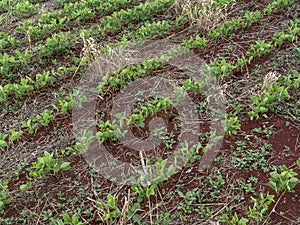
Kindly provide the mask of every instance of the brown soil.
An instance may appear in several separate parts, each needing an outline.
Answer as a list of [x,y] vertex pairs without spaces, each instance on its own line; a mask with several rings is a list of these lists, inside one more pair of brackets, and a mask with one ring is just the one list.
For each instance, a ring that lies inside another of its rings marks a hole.
[[[252,122],[246,114],[238,114],[242,126],[236,135],[226,136],[217,157],[222,157],[222,160],[217,160],[205,172],[199,172],[199,160],[187,166],[167,180],[159,184],[155,196],[151,196],[150,200],[154,212],[158,214],[162,211],[181,214],[196,221],[194,224],[204,224],[201,218],[195,211],[191,213],[178,210],[179,205],[185,202],[183,198],[178,195],[176,191],[181,190],[184,194],[196,187],[200,192],[198,202],[191,207],[203,204],[212,211],[215,218],[223,214],[224,207],[233,207],[229,212],[231,217],[235,211],[240,216],[246,216],[246,212],[251,205],[251,196],[258,197],[260,192],[269,193],[275,195],[275,201],[270,205],[268,213],[271,219],[265,224],[296,224],[300,217],[300,185],[295,186],[293,193],[284,192],[276,193],[268,186],[269,174],[272,170],[272,166],[284,165],[297,172],[300,179],[300,170],[295,163],[300,156],[300,127],[291,118],[288,113],[284,115],[274,112],[269,112],[266,119],[262,117]],[[81,154],[64,156],[64,160],[72,163],[69,171],[62,171],[57,174],[50,174],[42,179],[31,180],[28,176],[28,169],[34,158],[12,176],[9,180],[9,196],[11,203],[5,206],[3,214],[0,219],[15,217],[23,218],[22,210],[28,210],[27,224],[49,224],[48,220],[44,220],[44,212],[50,210],[55,218],[60,218],[61,213],[67,211],[73,214],[77,209],[81,209],[81,220],[91,220],[89,224],[101,224],[98,217],[103,215],[96,201],[100,199],[105,200],[108,193],[115,195],[120,209],[122,209],[128,196],[133,199],[133,192],[130,187],[126,186],[119,187],[115,184],[91,169]],[[194,49],[195,53],[207,60],[223,56],[231,62],[238,56],[245,53],[246,49],[258,38],[269,39],[274,31],[281,29],[279,25],[289,18],[280,14],[273,14],[245,29],[237,30],[233,39],[222,38],[209,44],[206,49]],[[54,133],[61,128],[65,130],[70,136],[69,143],[64,143],[64,147],[75,145],[75,139],[72,134],[72,122],[71,113],[66,116],[58,116],[49,126],[38,129],[35,135],[31,135],[25,132],[22,138],[12,144],[12,146],[21,145],[25,142],[38,142],[34,148],[44,144],[50,152],[57,150],[57,146],[50,145],[49,138],[57,138],[60,134]],[[260,147],[264,144],[270,144],[271,148],[265,158],[268,170],[266,172],[260,164],[257,169],[253,169],[251,164],[241,169],[231,160],[235,157],[238,141],[246,141],[247,149],[252,149],[255,153],[261,151]],[[222,85],[237,81],[246,77],[259,65],[263,67],[276,57],[282,50],[292,47],[295,43],[285,43],[280,48],[265,56],[247,65],[248,71],[237,71],[222,80]],[[143,129],[136,126],[131,127],[133,133],[142,138],[146,138],[150,120],[156,116],[163,117],[168,126],[168,131],[172,131],[177,114],[176,110],[169,108],[166,113],[160,112],[146,119],[146,125]],[[106,142],[105,144],[114,157],[118,157],[125,162],[138,162],[138,153],[117,142]],[[77,84],[68,76],[54,84],[52,88],[38,90],[42,92],[54,92],[67,83],[67,89],[70,89]],[[235,189],[231,186],[239,185],[237,180],[247,181],[250,177],[256,177],[259,181],[252,183],[254,192],[248,192],[243,189]],[[238,1],[238,6],[248,9],[262,9],[269,1],[259,1]],[[111,98],[106,98],[106,102],[98,105],[97,112],[110,113],[113,93],[107,93]],[[153,70],[152,76],[164,72],[174,78],[178,75],[173,67],[168,66]],[[146,222],[150,219],[148,201],[143,199],[139,213]],[[211,131],[207,120],[203,119],[200,127],[203,135]],[[217,172],[224,178],[224,183],[216,188],[210,178],[215,182]],[[273,126],[272,132],[268,135],[254,131],[255,128],[263,128]],[[33,186],[24,193],[20,193],[20,185],[25,183],[30,180]],[[159,145],[154,151],[153,155],[170,152],[164,145]],[[167,34],[176,36],[185,32],[187,26]],[[204,101],[203,96],[194,96],[190,94],[196,103]],[[63,58],[57,58],[63,62],[72,64],[72,57]],[[75,48],[72,56],[80,57],[80,49]],[[49,62],[47,66],[35,70],[42,71],[54,66]],[[26,98],[35,98],[39,93],[32,95],[26,95],[22,101]],[[265,23],[272,24],[268,29],[261,29]],[[179,132],[174,130],[174,140],[177,141]],[[190,224],[179,220],[172,224]],[[233,45],[233,50],[228,52],[223,50]],[[251,80],[242,87],[250,88]],[[229,90],[228,96],[233,96],[235,91]],[[280,65],[279,69],[286,71],[285,65]],[[88,25],[96,21],[89,20],[84,22]],[[125,153],[132,153],[132,158],[127,157]],[[230,16],[236,16],[239,12],[235,11]],[[240,35],[246,35],[247,39],[243,40]],[[207,140],[200,140],[205,144]],[[242,199],[236,199],[237,195]],[[298,101],[294,99],[289,101]]]

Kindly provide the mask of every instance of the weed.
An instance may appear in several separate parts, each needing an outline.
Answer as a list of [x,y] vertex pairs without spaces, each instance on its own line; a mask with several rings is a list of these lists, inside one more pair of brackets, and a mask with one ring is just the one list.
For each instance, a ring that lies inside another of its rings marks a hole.
[[274,127],[274,125],[272,125],[268,127],[264,124],[262,125],[264,126],[257,128],[253,128],[253,131],[257,133],[265,135],[267,139],[270,138],[273,133]]
[[197,33],[201,33],[203,34],[213,29],[226,17],[224,12],[228,4],[232,4],[232,1],[214,1],[210,0],[206,1],[192,0],[175,0],[173,4],[171,9],[176,16],[180,15],[187,16],[192,27],[192,28],[196,29]]
[[264,218],[265,220],[265,215],[267,211],[269,206],[274,200],[274,195],[264,194],[265,193],[260,193],[260,198],[258,199],[251,197],[251,201],[253,202],[253,207],[249,207],[249,208],[246,219],[245,217],[239,218],[236,212],[234,214],[232,218],[230,219],[228,215],[224,214],[222,215],[221,220],[222,222],[226,222],[230,225],[245,225],[249,223],[247,222],[254,221],[259,222],[263,221]]
[[[235,152],[232,153],[232,157],[231,161],[237,168],[241,169],[246,167],[252,169],[257,170],[260,166],[264,171],[268,171],[268,167],[267,158],[270,154],[271,147],[268,143],[264,143],[263,145],[258,148],[260,149],[255,150],[249,149],[245,149],[245,147],[239,146],[237,147]],[[238,142],[241,144],[244,142]]]
[[174,136],[173,132],[169,133],[168,133],[164,136],[160,137],[163,141],[163,142],[167,149],[172,149],[174,144],[176,143],[176,140],[174,140],[175,134]]

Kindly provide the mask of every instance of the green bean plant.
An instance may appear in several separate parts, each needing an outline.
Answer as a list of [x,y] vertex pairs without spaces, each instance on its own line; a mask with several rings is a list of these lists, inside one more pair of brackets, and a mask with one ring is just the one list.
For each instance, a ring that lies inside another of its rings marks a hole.
[[8,144],[6,140],[6,139],[8,136],[8,134],[5,134],[0,132],[0,147],[6,147]]
[[60,96],[57,97],[58,103],[59,106],[52,104],[53,108],[58,112],[64,115],[67,115],[68,113],[72,108],[75,102],[76,99],[78,101],[76,102],[80,107],[80,104],[86,100],[86,96],[82,95],[81,95],[79,91],[74,89],[70,94],[64,97],[60,97]]
[[0,50],[3,49],[10,47],[16,46],[20,44],[20,41],[19,40],[4,32],[0,32]]
[[0,212],[3,211],[4,208],[7,203],[8,205],[11,201],[8,197],[8,181],[0,181]]
[[[126,130],[122,130],[122,124],[119,125],[114,121],[107,120],[107,121],[100,120],[98,124],[98,126],[100,130],[96,134],[96,136],[100,142],[104,142],[108,140],[114,141],[118,140],[118,137],[120,137],[124,136],[127,132]],[[120,123],[123,123],[121,122],[125,119],[120,119]]]
[[41,87],[43,87],[47,85],[48,84],[52,84],[55,80],[55,78],[54,77],[50,75],[50,71],[46,71],[41,74],[40,73],[36,74],[36,84]]
[[223,122],[223,128],[226,134],[230,136],[233,134],[233,135],[237,134],[237,132],[241,127],[240,121],[239,120],[237,116],[229,116],[231,117],[227,118],[226,122],[227,123]]
[[265,13],[263,14],[269,15],[273,12],[281,8],[281,7],[286,8],[290,5],[298,1],[296,0],[275,0],[273,1],[266,6],[263,11]]
[[134,113],[130,116],[129,117],[127,123],[128,125],[135,124],[140,127],[144,127],[145,125],[145,118],[154,114],[161,110],[165,110],[169,107],[172,106],[172,103],[169,98],[165,98],[161,97],[162,98],[157,98],[154,100],[148,103],[144,106],[141,106],[140,110],[136,113]]
[[23,131],[19,130],[20,131],[15,131],[13,128],[10,132],[9,140],[13,142],[14,141],[18,139],[23,133]]
[[220,77],[228,75],[232,73],[232,69],[235,67],[230,64],[231,63],[226,62],[226,59],[224,58],[219,62],[216,60],[212,63],[209,65],[209,72],[213,75],[217,77]]
[[111,33],[113,34],[121,31],[126,23],[128,24],[132,21],[144,21],[152,19],[154,14],[157,14],[166,13],[172,2],[172,0],[153,0],[155,1],[142,3],[141,4],[132,8],[130,8],[126,10],[121,10],[113,13],[112,15],[108,16],[101,20],[101,23],[99,27],[99,30],[101,30],[101,34],[105,37],[106,33]]
[[268,212],[269,207],[272,202],[274,202],[274,197],[276,196],[268,194],[260,193],[259,198],[260,199],[255,198],[251,196],[251,201],[253,204],[253,206],[249,208],[247,215],[249,219],[259,222],[263,221],[266,219],[268,219],[265,214]]
[[70,54],[71,52],[71,42],[73,38],[74,40],[74,35],[69,32],[61,32],[59,33],[54,35],[46,40],[46,44],[42,47],[40,54],[41,57],[49,57],[53,55]]
[[150,23],[146,23],[136,31],[135,36],[136,39],[139,39],[144,40],[146,36],[150,38],[156,35],[162,36],[163,35],[165,31],[169,30],[172,26],[167,20],[163,20],[163,21],[154,22]]
[[189,40],[184,40],[181,44],[186,47],[190,49],[195,48],[205,48],[208,42],[209,41],[204,38],[203,38],[198,35],[197,34],[195,38],[191,37],[190,38]]
[[5,98],[4,94],[6,95],[10,93],[12,93],[17,97],[19,97],[30,91],[34,90],[34,86],[32,85],[33,83],[32,79],[28,78],[21,78],[19,85],[18,83],[10,84],[12,83],[7,84],[2,88],[0,88],[0,89],[4,91],[2,93],[3,97],[3,100],[5,100],[7,99],[7,95]]
[[82,225],[87,224],[81,221],[80,220],[80,216],[76,213],[72,215],[70,215],[67,213],[63,213],[62,215],[62,219],[58,219],[50,218],[51,224],[56,225]]
[[55,174],[62,170],[69,170],[70,168],[70,164],[69,162],[65,162],[62,157],[54,158],[54,152],[50,153],[46,151],[45,151],[43,156],[38,158],[36,162],[32,162],[32,166],[28,169],[29,173],[29,176],[33,178],[43,178],[51,172]]
[[288,92],[288,88],[284,86],[279,86],[278,84],[274,84],[269,86],[266,92],[261,96],[256,95],[251,97],[251,101],[253,102],[253,105],[251,105],[251,111],[247,112],[251,120],[259,118],[259,115],[262,114],[266,117],[265,112],[266,114],[269,110],[274,111],[279,103],[286,99],[290,97],[289,93]]
[[282,165],[278,167],[274,166],[274,171],[270,173],[270,176],[268,184],[270,187],[278,193],[282,191],[286,190],[289,192],[294,192],[294,187],[298,184],[300,183],[300,180],[296,177],[297,175],[298,174],[291,169],[289,169],[286,165]]
[[41,6],[38,4],[33,4],[28,1],[23,1],[25,2],[18,2],[14,7],[10,8],[9,12],[11,12],[14,16],[23,17],[21,18],[30,17],[33,13],[34,15],[35,10],[39,8]]
[[102,214],[101,218],[100,216],[101,221],[106,223],[108,225],[110,224],[117,218],[121,215],[121,211],[117,204],[115,196],[108,194],[107,196],[107,200],[106,202],[101,200],[102,199],[97,200],[98,206],[100,210],[101,208]]

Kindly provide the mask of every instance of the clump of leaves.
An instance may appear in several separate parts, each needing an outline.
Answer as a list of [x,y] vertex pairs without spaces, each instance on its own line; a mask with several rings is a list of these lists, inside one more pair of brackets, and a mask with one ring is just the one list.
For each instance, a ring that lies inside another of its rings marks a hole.
[[293,190],[296,185],[300,183],[300,180],[296,177],[297,175],[298,174],[291,169],[288,169],[286,165],[282,165],[278,167],[274,167],[274,171],[270,173],[270,176],[268,184],[270,187],[278,193],[279,192],[286,190],[289,192],[294,192],[294,190]]
[[241,127],[240,121],[239,120],[237,116],[233,116],[229,117],[225,122],[224,120],[223,126],[225,133],[229,135],[230,137],[233,133],[233,135],[237,134],[237,129],[238,131]]
[[98,200],[99,206],[98,206],[101,211],[102,217],[101,215],[100,219],[107,224],[111,224],[112,223],[114,219],[118,218],[121,214],[121,211],[117,205],[116,199],[114,195],[108,194],[107,199],[107,201],[105,202],[101,200]]
[[3,210],[5,204],[9,204],[10,202],[10,201],[7,197],[8,186],[8,182],[6,181],[4,182],[0,181],[0,211]]
[[45,151],[44,154],[44,156],[39,158],[38,159],[37,161],[32,163],[32,167],[30,168],[29,169],[29,176],[31,177],[38,178],[42,178],[49,173],[52,172],[56,173],[62,170],[69,170],[70,168],[70,164],[69,162],[65,162],[64,163],[63,158],[59,158],[59,157],[54,159],[53,156],[55,154]]

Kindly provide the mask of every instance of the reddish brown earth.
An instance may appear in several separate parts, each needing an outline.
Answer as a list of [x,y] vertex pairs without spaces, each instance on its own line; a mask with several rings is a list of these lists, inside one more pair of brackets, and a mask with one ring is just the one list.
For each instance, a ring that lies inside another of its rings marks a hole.
[[[206,193],[208,197],[200,203],[207,204],[209,208],[214,209],[218,216],[222,214],[221,210],[225,205],[233,207],[232,214],[236,211],[239,217],[245,216],[245,212],[251,205],[250,196],[258,197],[259,192],[275,194],[275,201],[270,205],[268,213],[271,219],[267,224],[284,224],[288,225],[295,224],[300,215],[300,185],[296,185],[294,194],[286,192],[277,194],[267,185],[272,166],[285,165],[298,173],[300,179],[300,169],[294,164],[300,156],[300,126],[289,118],[284,117],[290,115],[270,112],[266,118],[261,117],[257,120],[251,121],[247,115],[238,115],[242,125],[237,134],[224,139],[223,144],[218,155],[223,157],[222,161],[214,162],[210,169],[200,173],[198,169],[198,161],[174,175],[168,180],[159,184],[156,195],[150,198],[152,203],[163,202],[162,206],[158,206],[157,210],[173,212],[183,200],[178,194],[172,195],[172,191],[179,189],[184,193],[194,188],[198,188],[203,191],[208,190],[212,186],[199,178],[207,179],[210,175],[215,180],[214,170],[218,170],[226,183],[220,186],[217,196],[212,196],[212,193]],[[57,174],[50,174],[47,178],[33,181],[33,187],[24,194],[20,194],[19,186],[29,180],[27,166],[12,177],[9,183],[9,195],[12,202],[5,206],[5,212],[2,218],[21,217],[23,209],[33,210],[42,223],[42,211],[51,210],[58,216],[67,209],[74,211],[78,206],[91,211],[91,218],[84,214],[83,219],[95,219],[88,224],[102,224],[96,219],[102,214],[94,200],[99,198],[104,199],[108,193],[115,194],[120,208],[124,206],[125,198],[130,190],[129,186],[118,187],[107,179],[96,173],[91,171],[83,157],[70,155],[63,160],[71,162],[71,169]],[[238,30],[234,38],[230,40],[226,38],[210,43],[206,49],[194,49],[195,53],[208,60],[223,55],[231,62],[238,56],[244,53],[257,38],[269,39],[279,23],[288,18],[278,14],[274,14],[261,20],[246,29]],[[248,145],[253,144],[259,146],[264,143],[268,143],[273,147],[267,160],[270,171],[264,172],[260,167],[256,170],[246,168],[239,169],[231,163],[231,157],[236,148],[236,141],[246,141]],[[19,140],[13,144],[40,140],[42,142],[49,138],[55,138],[51,132],[59,128],[64,128],[72,135],[72,121],[71,114],[64,116],[59,116],[47,127],[40,128],[34,136],[27,133]],[[298,43],[286,43],[270,54],[262,57],[247,66],[249,72],[253,71],[256,65],[264,66],[281,51],[296,45]],[[252,186],[256,193],[249,193],[239,190],[231,190],[230,187],[237,179],[246,180],[252,176],[258,178],[258,182]],[[120,150],[119,143],[106,143],[113,155],[125,161],[131,161],[125,155],[130,149]],[[246,1],[236,1],[241,5],[245,5],[245,8],[262,9],[269,1],[252,1],[248,6]],[[263,123],[267,126],[273,126],[273,131],[268,139],[265,135],[253,132],[254,128],[262,127]],[[244,71],[234,71],[234,74],[224,78],[222,84],[244,77]],[[38,90],[42,92],[59,90],[61,83],[68,83],[71,76],[56,82],[53,88]],[[158,113],[157,116],[163,116],[167,122],[176,116],[176,112],[170,110],[166,113]],[[172,77],[173,68],[158,68],[152,74],[169,73]],[[147,131],[148,125],[143,129],[132,127],[134,133],[141,137]],[[183,33],[187,27],[175,30],[165,36],[176,36]],[[148,203],[145,199],[141,204],[141,215],[148,210]],[[57,58],[67,64],[72,64],[72,57]],[[224,47],[234,45],[233,52],[223,53]],[[111,107],[111,101],[107,99],[107,104],[100,109],[109,111]],[[53,66],[50,62],[44,67],[36,68],[36,71],[42,71]],[[273,25],[262,33],[260,28],[266,23]],[[201,131],[204,133],[209,131],[209,125],[201,125]],[[234,197],[239,194],[245,198],[240,202],[235,202]],[[87,25],[97,22],[98,16],[93,20],[83,21]],[[239,35],[253,36],[252,34],[256,36],[243,41]],[[80,57],[80,49],[74,49],[73,56]],[[28,220],[28,224],[38,223],[35,219]],[[203,98],[194,98],[195,102],[201,102]],[[185,213],[187,217],[197,217],[197,214],[192,215]],[[168,127],[170,131],[175,123],[170,123]],[[165,152],[165,147],[161,146],[160,152]],[[138,159],[136,152],[131,152],[136,155],[134,159]],[[237,12],[230,14],[236,17]],[[151,118],[147,118],[147,125]],[[286,70],[284,66],[279,69]],[[175,133],[175,139],[179,135]],[[24,96],[30,98],[35,96]],[[75,139],[70,145],[74,144]],[[283,216],[280,212],[284,212]]]

